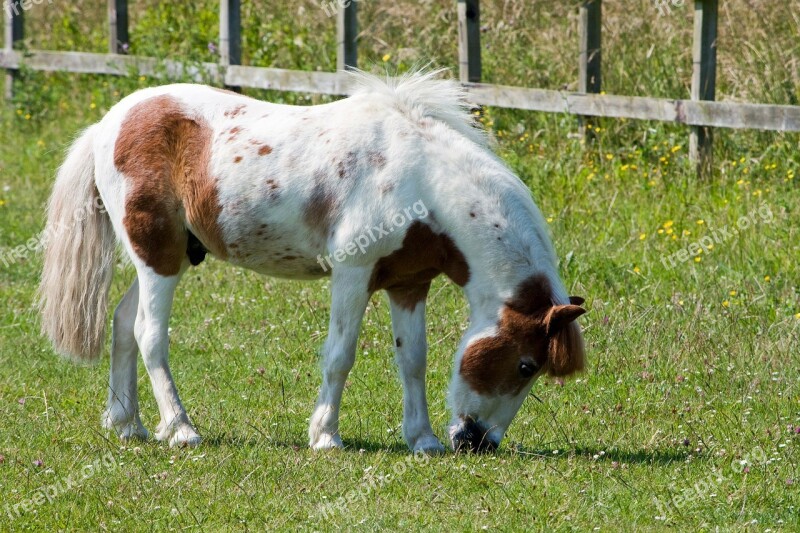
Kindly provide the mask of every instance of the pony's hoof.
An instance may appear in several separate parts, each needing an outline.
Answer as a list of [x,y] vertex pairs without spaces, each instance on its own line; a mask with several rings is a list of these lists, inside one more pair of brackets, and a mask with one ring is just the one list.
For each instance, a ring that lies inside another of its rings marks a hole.
[[194,447],[201,443],[201,438],[186,416],[178,416],[168,423],[162,422],[157,426],[155,436],[158,441],[167,441],[170,447]]
[[434,435],[430,435],[419,438],[412,448],[413,454],[438,455],[445,454],[445,448],[438,439]]
[[202,439],[191,426],[183,426],[178,428],[171,437],[169,441],[169,447],[184,447],[193,448],[197,446],[201,443]]
[[135,441],[139,440],[143,441],[149,439],[149,432],[146,430],[137,416],[134,420],[123,422],[119,422],[115,423],[109,411],[108,410],[103,413],[101,423],[103,428],[109,430],[113,430],[123,442]]
[[316,442],[311,442],[310,445],[313,450],[322,450],[341,449],[344,447],[340,437],[337,435],[322,433],[317,438]]

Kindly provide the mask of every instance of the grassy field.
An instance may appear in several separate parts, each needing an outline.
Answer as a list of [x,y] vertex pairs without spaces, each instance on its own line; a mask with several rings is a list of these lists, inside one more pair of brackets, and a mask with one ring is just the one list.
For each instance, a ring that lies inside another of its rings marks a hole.
[[[586,296],[589,312],[582,319],[591,367],[575,380],[538,382],[497,454],[415,458],[407,453],[401,434],[401,392],[394,363],[388,306],[383,296],[374,298],[367,310],[356,365],[345,390],[341,427],[345,451],[314,454],[306,448],[306,428],[320,380],[317,353],[327,331],[329,283],[266,279],[211,259],[187,274],[179,288],[171,325],[171,367],[183,399],[205,442],[195,450],[175,450],[153,441],[125,446],[99,427],[106,396],[108,357],[97,367],[77,367],[58,358],[40,335],[34,300],[42,258],[34,252],[12,259],[8,251],[31,240],[43,228],[43,207],[64,149],[79,129],[99,119],[114,102],[139,87],[159,84],[155,79],[23,73],[15,98],[0,105],[0,485],[0,530],[237,530],[290,529],[709,530],[791,531],[800,529],[800,141],[799,135],[718,131],[713,178],[699,183],[687,158],[687,130],[656,123],[601,120],[595,145],[583,146],[574,118],[487,108],[480,121],[495,135],[499,152],[531,189],[550,226],[569,293]],[[731,0],[721,6],[719,97],[795,105],[800,97],[800,8],[787,2]],[[548,88],[573,88],[577,75],[575,2],[496,0],[483,2],[486,80]],[[676,7],[661,17],[651,1],[606,2],[605,80],[608,93],[687,97],[690,73],[691,9]],[[362,3],[361,58],[376,71],[403,69],[420,60],[455,66],[455,9],[449,0]],[[244,5],[246,63],[328,71],[335,63],[334,25],[316,1],[248,3]],[[212,60],[217,21],[213,2],[171,3],[135,2],[131,28],[133,53]],[[465,299],[454,285],[437,279],[429,303],[429,399],[435,432],[442,438],[448,418],[444,398],[454,351],[468,316]],[[43,4],[28,12],[29,47],[103,51],[105,10],[87,2]],[[148,380],[140,367],[142,421],[151,431],[159,420]],[[116,302],[133,278],[132,268],[119,262],[111,295]],[[325,98],[252,91],[255,97],[312,104]]]

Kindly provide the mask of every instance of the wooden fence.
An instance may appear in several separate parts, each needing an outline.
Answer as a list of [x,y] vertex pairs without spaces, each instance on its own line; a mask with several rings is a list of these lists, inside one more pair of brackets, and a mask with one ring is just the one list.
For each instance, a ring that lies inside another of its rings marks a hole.
[[[459,61],[460,79],[476,104],[577,115],[585,125],[594,116],[663,121],[690,126],[690,155],[697,165],[699,175],[708,173],[712,160],[712,128],[729,128],[800,132],[800,106],[790,106],[715,102],[718,0],[694,0],[693,70],[690,99],[668,99],[600,94],[602,85],[601,70],[602,0],[580,0],[579,82],[577,93],[486,84],[481,83],[480,10],[479,0],[457,0]],[[108,0],[109,54],[41,51],[21,52],[15,49],[23,37],[24,5],[31,6],[31,0],[15,0],[6,10],[5,46],[0,53],[0,68],[7,69],[6,94],[11,95],[14,71],[22,65],[34,70],[127,75],[133,71],[146,75],[187,76],[229,86],[342,95],[347,94],[346,79],[334,72],[314,72],[241,66],[241,31],[240,0],[220,0],[219,62],[189,65],[176,61],[126,55],[128,39],[128,0]],[[357,0],[332,0],[326,6],[337,11],[337,66],[339,70],[357,66]],[[655,17],[659,0],[654,0],[653,8]]]

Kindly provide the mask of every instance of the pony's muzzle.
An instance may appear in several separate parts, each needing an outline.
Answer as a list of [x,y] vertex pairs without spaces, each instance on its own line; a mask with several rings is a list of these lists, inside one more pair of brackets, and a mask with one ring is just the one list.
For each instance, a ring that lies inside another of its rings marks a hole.
[[450,432],[452,444],[455,451],[471,451],[477,453],[490,452],[494,451],[498,448],[499,443],[490,437],[488,429],[483,424],[471,417],[462,417],[460,423],[452,428]]

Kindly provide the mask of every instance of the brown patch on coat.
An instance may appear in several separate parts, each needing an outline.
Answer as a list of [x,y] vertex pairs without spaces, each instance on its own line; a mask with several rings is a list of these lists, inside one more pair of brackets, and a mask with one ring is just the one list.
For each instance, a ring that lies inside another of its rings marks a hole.
[[229,109],[224,112],[224,116],[227,117],[233,118],[241,114],[242,115],[246,114],[245,106],[247,105],[243,104],[239,104],[234,107]]
[[337,163],[338,175],[340,179],[351,177],[356,173],[358,162],[358,157],[357,153],[353,151],[348,151],[345,158]]
[[236,155],[238,156],[234,157],[234,163],[240,163],[244,157]]
[[431,280],[443,273],[460,286],[464,286],[470,279],[470,269],[463,254],[448,235],[435,233],[430,227],[417,220],[410,225],[406,233],[401,248],[378,260],[373,269],[368,288],[371,293],[383,289],[403,308],[413,310],[419,301],[425,300]]
[[463,355],[460,368],[461,375],[477,393],[491,395],[518,394],[532,377],[520,374],[520,364],[524,362],[553,376],[565,376],[583,370],[585,363],[585,354],[579,325],[574,320],[586,311],[573,303],[566,305],[554,305],[549,280],[543,275],[533,275],[520,284],[514,296],[503,306],[495,335],[477,340],[469,345]]
[[122,123],[114,148],[114,164],[119,171],[124,174],[128,185],[123,223],[135,253],[160,275],[170,276],[178,273],[187,251],[187,222],[200,242],[211,252],[224,259],[226,252],[218,219],[221,212],[215,180],[209,175],[212,129],[202,118],[188,116],[176,99],[167,94],[145,100],[132,108]]
[[370,164],[380,170],[385,167],[386,163],[386,157],[381,153],[376,151],[372,151],[368,153],[368,160]]
[[326,178],[322,169],[315,172],[314,181],[314,187],[305,204],[303,210],[303,218],[306,225],[323,237],[327,238],[329,230],[335,216],[337,207],[337,201],[335,196],[331,191],[326,184]]
[[270,154],[272,152],[272,148],[268,145],[262,145],[258,150],[258,155],[263,156]]

